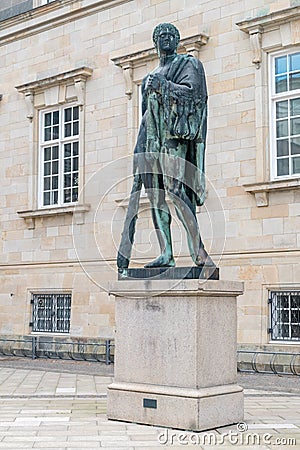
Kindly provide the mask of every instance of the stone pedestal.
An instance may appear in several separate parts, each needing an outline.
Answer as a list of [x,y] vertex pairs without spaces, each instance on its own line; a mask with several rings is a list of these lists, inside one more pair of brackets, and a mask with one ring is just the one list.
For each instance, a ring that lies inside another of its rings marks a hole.
[[244,292],[242,283],[211,280],[163,280],[159,281],[143,280],[139,281],[118,281],[111,284],[110,292],[116,297],[116,327],[115,380],[108,388],[108,418],[111,419],[197,431],[210,429],[239,422],[243,419],[243,389],[236,384],[237,373],[236,350],[237,312],[236,297]]

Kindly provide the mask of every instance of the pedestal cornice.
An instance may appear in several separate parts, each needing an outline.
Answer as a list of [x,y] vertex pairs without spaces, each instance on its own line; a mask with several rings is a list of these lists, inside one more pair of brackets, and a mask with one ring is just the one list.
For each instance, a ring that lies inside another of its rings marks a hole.
[[181,296],[206,297],[212,294],[219,297],[228,297],[237,296],[243,294],[243,283],[235,281],[213,280],[135,280],[134,282],[125,280],[119,280],[121,281],[110,282],[108,290],[110,295],[121,297],[135,298],[139,297],[170,296],[170,292],[174,297]]

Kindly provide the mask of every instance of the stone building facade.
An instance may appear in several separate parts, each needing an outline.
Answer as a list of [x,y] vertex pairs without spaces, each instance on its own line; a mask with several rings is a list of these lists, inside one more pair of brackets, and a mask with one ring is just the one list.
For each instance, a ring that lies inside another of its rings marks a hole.
[[[131,186],[132,154],[140,117],[140,87],[142,78],[157,65],[157,59],[151,38],[153,28],[160,22],[172,22],[181,32],[180,52],[188,52],[201,59],[206,71],[209,95],[209,113],[206,167],[208,183],[206,204],[197,213],[205,245],[219,266],[222,279],[245,281],[245,292],[238,302],[238,343],[242,347],[288,350],[295,351],[300,340],[300,190],[300,2],[292,0],[220,0],[196,2],[185,0],[94,0],[15,1],[1,2],[0,17],[1,94],[0,111],[1,128],[0,135],[1,232],[0,247],[0,336],[59,335],[73,339],[86,338],[95,341],[101,337],[114,337],[114,301],[109,295],[109,281],[116,278],[116,255]],[[147,199],[143,195],[137,228],[133,265],[140,266],[156,256],[157,248]],[[174,217],[173,234],[178,265],[191,265],[182,228]]]

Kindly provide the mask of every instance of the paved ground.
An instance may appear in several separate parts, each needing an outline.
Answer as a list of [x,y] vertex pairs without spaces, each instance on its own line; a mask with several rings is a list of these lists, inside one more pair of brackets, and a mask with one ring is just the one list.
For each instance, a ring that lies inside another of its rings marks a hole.
[[239,381],[245,388],[245,423],[239,425],[240,430],[235,426],[221,428],[208,433],[187,433],[156,427],[110,421],[106,420],[106,387],[112,380],[112,368],[98,363],[86,363],[59,361],[34,361],[15,358],[0,358],[0,449],[47,449],[51,450],[86,449],[92,450],[102,448],[117,450],[154,450],[167,448],[178,449],[190,448],[227,450],[236,448],[253,449],[300,449],[300,377],[280,377],[273,375],[241,375]]

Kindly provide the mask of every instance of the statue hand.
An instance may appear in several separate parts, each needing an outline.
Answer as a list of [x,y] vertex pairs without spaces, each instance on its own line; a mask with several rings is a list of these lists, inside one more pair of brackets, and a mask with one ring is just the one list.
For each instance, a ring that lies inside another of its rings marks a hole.
[[165,82],[166,80],[164,76],[160,74],[150,74],[147,80],[146,85],[146,92],[153,91],[161,92],[160,91],[162,86]]

